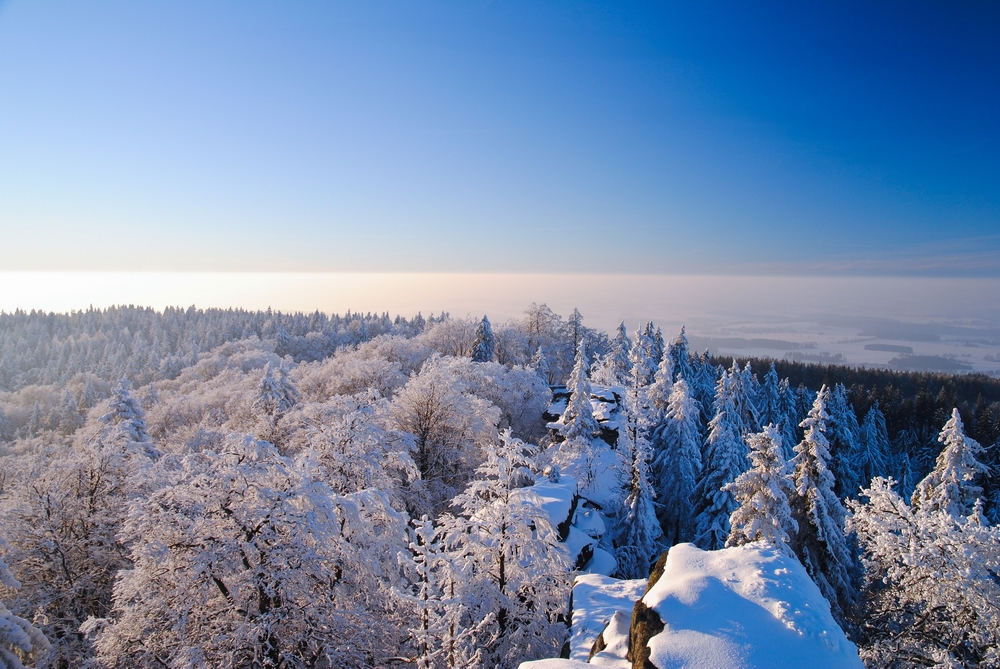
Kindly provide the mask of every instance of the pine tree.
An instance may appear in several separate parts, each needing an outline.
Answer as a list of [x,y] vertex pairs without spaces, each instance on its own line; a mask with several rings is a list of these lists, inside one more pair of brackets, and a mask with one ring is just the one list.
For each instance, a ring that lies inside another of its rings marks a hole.
[[547,359],[543,348],[540,344],[531,363],[538,376],[547,384],[551,383],[550,376],[550,371]]
[[616,544],[619,575],[623,578],[645,578],[649,573],[650,564],[657,552],[657,541],[662,534],[655,512],[653,490],[649,480],[649,463],[651,456],[647,435],[650,427],[650,412],[646,396],[645,378],[648,372],[648,357],[642,347],[637,344],[632,351],[632,368],[627,388],[624,408],[625,420],[620,432],[618,451],[621,459],[621,474],[624,499]]
[[653,349],[653,360],[658,366],[666,354],[666,344],[660,327],[657,327],[653,337],[654,348]]
[[124,379],[112,390],[112,394],[108,401],[108,412],[101,416],[100,421],[108,425],[117,427],[130,441],[143,443],[150,442],[150,437],[146,429],[145,414],[138,402],[131,394],[131,383]]
[[986,452],[978,442],[966,436],[961,418],[956,408],[938,436],[938,441],[944,445],[944,449],[937,458],[935,468],[916,486],[911,503],[915,509],[926,512],[943,511],[955,518],[967,516],[971,513],[973,506],[982,493],[982,488],[974,483],[977,477],[988,472],[988,468],[978,461],[977,456]]
[[779,386],[781,409],[782,444],[786,461],[794,457],[793,447],[800,441],[801,435],[798,427],[805,416],[800,414],[797,398],[797,393],[791,389],[787,378],[782,380]]
[[860,429],[859,449],[852,458],[852,467],[857,474],[862,487],[869,487],[874,478],[887,476],[891,456],[885,418],[879,407],[878,401],[875,401],[865,417]]
[[668,346],[667,354],[672,360],[675,378],[683,378],[691,382],[693,370],[690,357],[688,340],[687,340],[684,327],[683,325],[676,340]]
[[[652,384],[658,368],[652,357],[653,341],[645,332],[637,330],[635,334],[636,341],[629,354],[629,365],[628,384],[636,384],[644,388]],[[648,331],[651,326],[647,326]]]
[[588,440],[598,433],[599,429],[597,422],[593,415],[593,409],[590,401],[592,390],[586,369],[586,356],[585,343],[582,339],[577,349],[575,364],[570,376],[567,389],[571,393],[566,408],[560,420],[563,425],[562,434],[567,440],[579,439]]
[[583,321],[583,316],[576,307],[573,311],[567,321],[567,325],[570,333],[574,351],[578,347],[579,343],[583,338],[586,330],[582,323]]
[[781,433],[772,425],[767,425],[762,432],[748,436],[749,456],[751,468],[725,487],[735,498],[740,505],[730,517],[731,531],[725,545],[736,546],[755,541],[765,541],[790,556],[795,555],[791,542],[798,529],[797,523],[792,516],[789,500],[795,493],[781,445]]
[[695,490],[696,510],[694,543],[706,550],[715,550],[723,547],[730,533],[729,518],[738,506],[731,492],[724,489],[725,485],[735,480],[748,466],[746,446],[742,438],[741,423],[736,400],[737,386],[732,374],[725,371],[718,381],[714,415],[709,424],[709,433],[704,446],[702,475]]
[[471,357],[474,362],[493,362],[496,355],[496,340],[490,322],[485,314],[483,318],[479,323],[476,330],[472,348],[472,353]]
[[784,408],[781,395],[781,386],[773,361],[761,385],[758,397],[758,418],[762,425],[772,425],[781,429],[785,419]]
[[860,430],[854,410],[848,399],[846,389],[842,384],[838,384],[833,388],[827,408],[829,418],[827,426],[831,459],[830,463],[836,482],[835,492],[842,498],[856,495],[860,486],[860,480],[853,461],[859,449]]
[[662,356],[648,391],[647,398],[653,413],[653,420],[657,423],[661,422],[667,411],[674,384],[673,380],[672,359],[668,356]]
[[830,604],[834,615],[843,626],[856,601],[851,577],[852,560],[845,536],[845,509],[834,491],[835,479],[828,465],[830,456],[827,436],[828,415],[825,406],[831,395],[825,385],[818,394],[808,415],[801,425],[805,432],[804,439],[794,448],[795,456],[791,463],[796,494],[792,504],[798,528],[796,545],[799,558]]
[[[702,468],[701,457],[700,410],[684,379],[679,379],[672,387],[663,420],[653,433],[654,456],[652,469],[653,485],[658,501],[658,516],[667,546],[690,540],[693,528],[695,489]],[[669,356],[664,356],[660,369],[669,368]]]
[[633,346],[627,335],[626,327],[621,323],[606,355],[595,365],[594,376],[595,382],[609,386],[624,386],[627,382],[628,376],[631,366],[631,361],[630,357]]

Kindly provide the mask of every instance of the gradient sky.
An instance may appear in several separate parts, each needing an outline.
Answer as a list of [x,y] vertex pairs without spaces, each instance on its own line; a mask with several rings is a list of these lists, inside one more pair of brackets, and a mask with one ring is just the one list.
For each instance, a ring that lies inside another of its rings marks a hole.
[[959,2],[682,2],[659,3],[366,1],[362,2],[70,2],[14,0],[0,5],[0,270],[400,271],[941,274],[1000,276],[1000,4],[994,0]]

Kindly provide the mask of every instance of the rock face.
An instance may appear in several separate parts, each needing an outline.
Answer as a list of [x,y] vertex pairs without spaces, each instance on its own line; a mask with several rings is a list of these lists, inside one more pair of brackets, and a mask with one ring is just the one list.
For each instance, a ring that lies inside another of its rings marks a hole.
[[669,552],[669,550],[663,552],[654,565],[652,570],[643,597],[634,604],[630,627],[627,660],[631,662],[633,669],[657,669],[650,660],[650,650],[647,644],[651,638],[664,630],[664,624],[659,615],[644,603],[644,598],[663,575]]

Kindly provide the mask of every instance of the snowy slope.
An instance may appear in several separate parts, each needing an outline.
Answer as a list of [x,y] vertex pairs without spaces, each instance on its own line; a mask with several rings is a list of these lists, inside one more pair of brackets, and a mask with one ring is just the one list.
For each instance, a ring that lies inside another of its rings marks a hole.
[[670,549],[663,575],[644,597],[643,602],[658,613],[667,627],[650,640],[651,659],[658,668],[675,667],[689,669],[760,669],[782,667],[809,667],[813,669],[863,669],[856,648],[846,637],[831,615],[828,604],[799,562],[767,547],[750,545],[715,551],[703,551],[690,544],[680,544]]

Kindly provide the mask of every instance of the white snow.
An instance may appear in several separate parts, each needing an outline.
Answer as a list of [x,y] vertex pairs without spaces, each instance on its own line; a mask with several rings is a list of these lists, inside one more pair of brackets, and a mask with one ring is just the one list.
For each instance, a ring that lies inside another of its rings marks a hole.
[[543,477],[538,477],[536,483],[528,489],[540,499],[542,508],[547,514],[552,524],[557,525],[565,521],[569,516],[572,505],[572,501],[577,492],[578,485],[574,478],[567,476],[561,476],[559,481],[554,483],[549,481]]
[[679,544],[670,549],[663,575],[643,598],[644,603],[658,613],[667,627],[650,640],[651,659],[658,668],[711,669],[767,669],[781,667],[809,667],[813,669],[863,669],[856,647],[848,640],[831,615],[828,604],[799,562],[769,547],[753,544],[716,551],[703,551],[690,544]]
[[612,554],[599,547],[595,547],[592,559],[587,565],[585,571],[591,574],[609,576],[617,571],[617,560]]
[[631,663],[626,660],[629,644],[629,634],[631,618],[631,614],[620,610],[613,614],[602,634],[606,645],[604,649],[597,653],[589,660],[589,664],[619,669],[631,669]]
[[[584,574],[576,578],[573,589],[573,605],[570,644],[570,659],[586,661],[594,642],[616,612],[622,612],[625,617],[625,628],[626,642],[629,622],[635,602],[641,597],[646,585],[646,580],[619,580],[595,574]],[[611,646],[610,640],[606,636],[605,641]]]
[[577,507],[572,524],[592,538],[598,539],[604,535],[606,531],[606,525],[600,512],[586,501],[581,500]]

